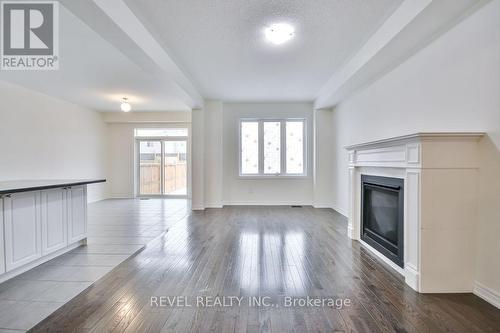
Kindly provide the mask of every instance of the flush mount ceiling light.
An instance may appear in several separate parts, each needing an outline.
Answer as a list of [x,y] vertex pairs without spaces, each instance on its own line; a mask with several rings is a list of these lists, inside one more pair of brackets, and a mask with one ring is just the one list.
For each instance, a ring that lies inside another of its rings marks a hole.
[[276,45],[280,45],[288,41],[294,37],[295,32],[293,26],[285,23],[277,23],[271,25],[264,30],[266,39],[270,42]]
[[128,98],[124,97],[122,98],[122,102],[120,106],[120,107],[123,112],[127,112],[131,111],[131,106],[128,102]]

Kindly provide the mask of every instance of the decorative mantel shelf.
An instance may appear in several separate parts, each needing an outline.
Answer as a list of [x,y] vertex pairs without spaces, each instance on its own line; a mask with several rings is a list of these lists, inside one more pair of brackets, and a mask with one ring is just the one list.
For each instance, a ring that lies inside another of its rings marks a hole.
[[[477,222],[477,184],[478,162],[478,142],[485,134],[476,132],[454,133],[440,132],[436,133],[419,133],[347,146],[349,161],[349,194],[350,200],[348,234],[350,238],[357,240],[403,275],[407,284],[418,292],[471,292],[474,286],[475,254]],[[367,175],[400,178],[404,180],[404,269],[400,268],[360,239],[361,209],[361,175]]]

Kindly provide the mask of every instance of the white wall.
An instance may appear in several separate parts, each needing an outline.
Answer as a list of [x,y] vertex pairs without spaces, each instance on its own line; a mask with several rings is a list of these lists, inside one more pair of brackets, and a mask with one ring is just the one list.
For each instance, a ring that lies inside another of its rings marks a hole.
[[[252,204],[279,205],[301,204],[306,205],[312,204],[313,196],[313,103],[223,103],[223,171],[224,175],[223,182],[223,200],[225,205]],[[307,142],[308,156],[307,160],[308,176],[304,178],[286,179],[243,179],[239,177],[239,149],[238,144],[239,118],[305,118],[307,122]]]
[[189,112],[155,112],[152,119],[162,122],[146,122],[145,119],[151,119],[144,114],[104,113],[104,119],[108,122],[109,134],[108,146],[109,152],[109,173],[108,180],[110,197],[115,198],[130,198],[135,197],[135,145],[134,128],[157,128],[190,127],[191,116]]
[[109,130],[109,140],[108,144],[109,150],[109,175],[108,179],[109,187],[109,193],[111,198],[131,198],[135,196],[134,185],[134,153],[135,149],[134,144],[134,125],[126,123],[108,124]]
[[224,177],[223,168],[223,146],[224,142],[223,129],[223,103],[220,101],[206,101],[204,111],[204,172],[204,206],[213,208],[222,207],[223,203],[223,181]]
[[314,192],[313,205],[318,208],[331,207],[333,206],[332,198],[333,188],[332,189],[333,176],[331,171],[333,167],[333,155],[331,150],[332,148],[333,134],[331,130],[332,117],[333,117],[331,110],[320,109],[318,110],[314,110],[314,154],[313,158],[314,168]]
[[[99,113],[67,102],[63,101],[14,85],[0,81],[0,181],[23,179],[62,179],[105,178],[107,166],[106,153],[107,127]],[[88,187],[89,202],[105,198],[107,194],[107,184],[95,184]]]
[[347,212],[348,199],[347,153],[343,147],[349,144],[423,131],[486,131],[488,136],[481,142],[481,161],[479,195],[479,219],[477,267],[477,281],[500,295],[500,171],[500,1],[494,0],[394,70],[365,89],[337,106],[333,113],[332,126],[335,158],[333,186],[333,204]]
[[204,142],[205,134],[204,130],[205,126],[205,115],[203,109],[192,109],[192,139],[191,137],[192,146],[192,209],[197,210],[201,210],[205,209],[205,199],[204,195],[205,189],[204,185],[205,174],[204,170],[205,164],[205,156],[204,151],[205,147]]

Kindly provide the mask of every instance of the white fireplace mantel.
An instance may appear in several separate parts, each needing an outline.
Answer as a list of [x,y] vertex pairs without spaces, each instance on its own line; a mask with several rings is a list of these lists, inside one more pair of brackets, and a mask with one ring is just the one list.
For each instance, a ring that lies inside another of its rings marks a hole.
[[[349,196],[350,200],[348,234],[350,238],[357,240],[403,275],[407,284],[418,292],[469,292],[473,290],[474,281],[477,214],[478,142],[485,133],[441,133],[419,133],[347,146],[349,161]],[[381,254],[360,239],[361,174],[400,178],[404,179],[404,269],[398,267]]]

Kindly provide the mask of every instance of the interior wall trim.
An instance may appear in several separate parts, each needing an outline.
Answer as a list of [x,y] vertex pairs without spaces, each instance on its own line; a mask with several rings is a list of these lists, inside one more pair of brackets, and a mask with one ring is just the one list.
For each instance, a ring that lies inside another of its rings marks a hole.
[[494,306],[499,309],[500,309],[500,292],[497,291],[492,289],[477,281],[475,281],[473,293],[477,296],[481,298]]
[[276,201],[229,201],[222,204],[225,206],[287,206],[296,205],[309,206],[313,206],[313,203],[310,201],[297,202],[295,201],[282,201],[284,202]]
[[342,208],[338,205],[334,203],[331,206],[331,208],[340,214],[347,218],[348,218],[348,211],[346,209]]

